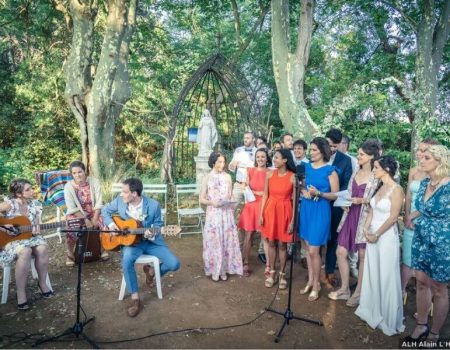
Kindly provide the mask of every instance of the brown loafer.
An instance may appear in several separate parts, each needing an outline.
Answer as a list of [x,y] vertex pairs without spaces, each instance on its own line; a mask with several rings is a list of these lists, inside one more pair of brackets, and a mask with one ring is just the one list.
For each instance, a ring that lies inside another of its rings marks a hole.
[[138,315],[142,308],[142,304],[140,300],[141,299],[133,299],[131,302],[131,303],[127,310],[127,313],[129,317],[134,317]]
[[155,273],[153,267],[149,265],[144,265],[143,268],[143,270],[146,275],[146,284],[149,288],[153,288],[154,284]]

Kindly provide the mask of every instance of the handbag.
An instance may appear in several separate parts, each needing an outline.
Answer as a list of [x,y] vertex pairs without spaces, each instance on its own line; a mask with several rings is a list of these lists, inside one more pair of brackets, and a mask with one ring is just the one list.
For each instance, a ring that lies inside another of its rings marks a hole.
[[253,192],[248,185],[247,187],[246,185],[244,192],[245,203],[246,202],[252,202],[256,201],[256,200],[255,196]]

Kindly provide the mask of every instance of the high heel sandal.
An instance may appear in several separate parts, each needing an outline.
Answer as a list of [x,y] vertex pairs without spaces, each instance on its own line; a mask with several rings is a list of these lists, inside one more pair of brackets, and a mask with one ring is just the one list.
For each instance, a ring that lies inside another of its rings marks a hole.
[[52,290],[46,291],[48,292],[43,292],[41,287],[40,286],[39,284],[39,288],[41,292],[40,294],[41,296],[42,297],[46,299],[53,298],[51,297],[55,296],[55,294]]
[[273,287],[273,285],[277,283],[276,270],[271,270],[270,273],[269,277],[266,278],[265,283],[265,287],[269,288]]
[[25,311],[29,310],[30,307],[28,302],[26,300],[26,302],[19,304],[17,304],[17,309],[21,311]]
[[300,290],[300,294],[302,295],[306,294],[310,292],[312,288],[312,285],[307,284],[304,288]]
[[251,269],[250,271],[248,263],[244,263],[243,266],[243,276],[245,277],[249,277],[251,272]]
[[[439,341],[439,333],[436,333],[430,330],[425,341],[428,342],[438,343]],[[430,334],[431,335],[436,336],[436,338],[429,339]]]
[[321,289],[319,287],[319,290],[315,291],[317,290],[312,290],[308,297],[308,301],[312,302],[317,300],[320,296],[320,294],[319,294]]
[[67,256],[65,264],[68,267],[73,267],[75,264],[74,258]]
[[287,288],[288,283],[286,279],[285,280],[285,276],[286,274],[282,272],[280,272],[279,275],[279,289],[281,289],[282,290]]
[[424,340],[428,335],[430,332],[430,330],[428,324],[422,324],[416,323],[416,326],[424,326],[426,327],[425,331],[420,334],[419,335],[417,338],[413,338],[411,335],[404,338],[403,341],[407,342],[418,341]]

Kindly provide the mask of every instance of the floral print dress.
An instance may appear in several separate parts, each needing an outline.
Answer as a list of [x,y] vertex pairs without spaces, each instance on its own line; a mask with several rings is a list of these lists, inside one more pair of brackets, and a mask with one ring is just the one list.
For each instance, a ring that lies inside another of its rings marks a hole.
[[[3,250],[0,249],[0,262],[4,265],[2,266],[8,265],[14,261],[22,249],[26,248],[30,248],[41,245],[48,245],[44,239],[41,235],[37,234],[28,239],[13,241],[9,243],[5,246]],[[30,221],[33,225],[41,224],[42,206],[38,200],[34,200],[29,203],[27,209],[27,216]],[[11,209],[6,215],[7,218],[13,218],[18,216],[22,216],[19,204],[16,199],[9,199],[5,201],[11,205]]]
[[[237,274],[242,275],[243,271],[243,265],[238,236],[237,227],[234,220],[233,207],[227,206],[216,208],[212,206],[208,205],[206,211],[206,216],[203,234],[203,257],[205,274],[217,278],[226,274]],[[207,196],[208,200],[231,200],[231,181],[228,174],[223,172],[219,173],[212,172],[209,176],[207,187]]]
[[427,178],[421,181],[415,204],[417,209],[421,214],[416,220],[412,246],[412,268],[424,272],[433,279],[441,283],[447,283],[450,279],[450,182],[440,187],[424,202],[425,191],[431,179]]

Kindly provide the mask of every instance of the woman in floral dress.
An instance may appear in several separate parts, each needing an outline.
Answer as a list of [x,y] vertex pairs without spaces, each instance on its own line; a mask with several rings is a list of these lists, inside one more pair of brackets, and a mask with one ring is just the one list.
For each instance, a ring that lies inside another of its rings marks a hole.
[[[445,322],[449,309],[448,290],[447,286],[450,278],[450,151],[443,145],[432,145],[426,149],[420,161],[420,167],[428,177],[421,181],[416,200],[416,208],[420,215],[416,220],[412,246],[412,267],[415,271],[417,286],[416,302],[418,315],[416,327],[411,335],[405,340],[424,340],[436,342],[439,338],[439,333]],[[433,324],[428,327],[428,311],[431,305],[432,297],[434,307]]]
[[[16,259],[15,272],[15,277],[17,293],[17,305],[18,309],[23,311],[29,309],[26,292],[27,277],[30,269],[31,260],[34,255],[35,261],[35,265],[38,275],[38,282],[42,297],[49,298],[55,294],[48,287],[46,283],[46,279],[48,271],[48,245],[40,234],[38,228],[34,228],[32,238],[13,241],[0,248],[0,262],[4,265],[9,265]],[[17,179],[12,181],[9,187],[10,198],[0,204],[0,213],[4,215],[8,218],[13,218],[19,216],[26,216],[33,226],[40,224],[42,211],[42,206],[38,201],[33,200],[34,194],[31,183],[27,180],[23,179]]]
[[211,276],[214,281],[223,280],[227,280],[227,274],[243,275],[243,267],[237,229],[234,219],[233,208],[232,185],[231,176],[224,171],[226,160],[225,156],[219,152],[214,152],[209,156],[208,164],[213,170],[203,178],[200,194],[200,203],[207,206],[205,223],[203,234],[203,253],[204,267],[206,276]]

